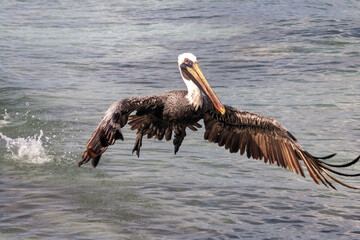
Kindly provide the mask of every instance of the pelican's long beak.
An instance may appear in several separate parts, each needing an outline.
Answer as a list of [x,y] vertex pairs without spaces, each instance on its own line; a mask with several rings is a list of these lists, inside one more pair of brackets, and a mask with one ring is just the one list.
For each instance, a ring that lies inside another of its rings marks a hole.
[[183,74],[188,75],[190,75],[189,78],[199,87],[202,92],[208,96],[214,105],[217,110],[223,115],[225,114],[225,108],[208,83],[201,70],[197,62],[193,62],[192,66],[186,66],[185,68],[188,72],[184,71]]

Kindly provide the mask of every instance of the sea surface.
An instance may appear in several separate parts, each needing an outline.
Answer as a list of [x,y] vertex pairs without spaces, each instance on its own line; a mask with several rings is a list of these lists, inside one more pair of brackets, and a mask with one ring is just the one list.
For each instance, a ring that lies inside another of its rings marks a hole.
[[[0,7],[0,239],[347,239],[360,239],[360,191],[348,189],[338,185],[338,192],[316,184],[308,177],[304,178],[284,169],[229,152],[203,139],[203,130],[188,133],[178,153],[174,155],[172,142],[144,139],[140,158],[131,152],[135,139],[135,133],[124,127],[125,142],[119,141],[105,152],[96,170],[88,164],[80,168],[76,167],[88,138],[111,103],[125,97],[150,95],[172,90],[185,89],[177,67],[177,56],[184,52],[193,52],[197,57],[205,76],[223,103],[278,119],[312,155],[319,156],[338,153],[331,163],[345,163],[360,155],[360,1],[295,0],[191,1],[123,1],[119,0],[49,1],[27,1],[1,0]],[[360,187],[360,178],[339,178],[347,183]],[[360,172],[360,163],[347,169],[348,174]]]

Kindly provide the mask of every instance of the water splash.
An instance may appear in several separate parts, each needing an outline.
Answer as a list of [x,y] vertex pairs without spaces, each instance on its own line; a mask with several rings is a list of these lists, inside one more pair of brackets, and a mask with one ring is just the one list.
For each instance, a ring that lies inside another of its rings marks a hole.
[[18,160],[25,161],[31,163],[39,164],[51,161],[51,158],[47,155],[43,146],[42,145],[43,143],[41,139],[43,136],[43,132],[44,131],[40,130],[40,134],[35,134],[33,137],[29,136],[26,138],[21,138],[21,137],[13,139],[4,135],[0,131],[0,139],[6,140],[6,145],[7,151],[11,153],[11,155],[14,160]]
[[4,126],[9,124],[10,123],[9,118],[10,120],[10,116],[7,112],[7,108],[6,110],[5,108],[3,116],[3,120],[0,120],[0,128]]

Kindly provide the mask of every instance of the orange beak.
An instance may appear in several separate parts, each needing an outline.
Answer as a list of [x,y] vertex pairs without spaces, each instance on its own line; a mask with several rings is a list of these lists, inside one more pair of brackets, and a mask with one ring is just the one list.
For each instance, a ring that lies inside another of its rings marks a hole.
[[217,110],[223,115],[225,114],[225,108],[208,83],[201,70],[197,62],[193,62],[192,66],[186,66],[187,73],[185,73],[200,89],[204,94],[208,96],[214,105]]

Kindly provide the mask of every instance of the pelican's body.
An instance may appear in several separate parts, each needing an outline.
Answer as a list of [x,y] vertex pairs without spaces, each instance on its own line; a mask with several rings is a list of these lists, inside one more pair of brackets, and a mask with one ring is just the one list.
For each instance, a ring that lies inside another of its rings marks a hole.
[[[240,151],[241,156],[246,152],[248,158],[261,159],[267,162],[286,168],[305,177],[301,160],[307,169],[310,175],[316,183],[322,183],[335,189],[329,178],[346,187],[355,188],[340,181],[329,173],[330,172],[345,176],[359,176],[360,174],[347,174],[338,172],[329,167],[346,167],[358,162],[360,156],[349,163],[341,165],[337,165],[325,163],[322,159],[332,158],[335,154],[321,158],[315,157],[308,153],[286,129],[276,120],[253,113],[239,110],[222,104],[207,82],[198,64],[196,57],[189,52],[178,56],[178,64],[181,76],[187,87],[188,91],[173,91],[158,95],[142,97],[131,97],[122,99],[113,103],[107,111],[89,140],[83,155],[83,159],[78,163],[78,167],[91,160],[93,167],[97,166],[101,156],[106,150],[108,146],[114,144],[116,139],[123,139],[121,128],[128,122],[132,130],[137,130],[137,136],[133,151],[139,156],[142,143],[142,138],[145,134],[149,138],[154,137],[160,140],[164,138],[168,141],[173,137],[175,155],[186,135],[186,127],[194,131],[202,127],[198,122],[203,119],[205,127],[204,139],[229,149],[232,153]],[[129,115],[135,111],[136,115]]]

